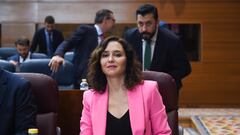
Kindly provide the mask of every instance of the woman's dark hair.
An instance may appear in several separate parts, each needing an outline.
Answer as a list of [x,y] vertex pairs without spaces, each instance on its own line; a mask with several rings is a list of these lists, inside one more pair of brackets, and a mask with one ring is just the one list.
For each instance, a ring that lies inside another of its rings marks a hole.
[[122,46],[125,52],[126,56],[126,61],[127,59],[126,66],[125,75],[124,84],[127,89],[131,89],[132,88],[136,85],[142,82],[143,78],[142,76],[141,65],[137,59],[134,51],[128,43],[123,39],[115,36],[111,36],[111,37],[106,38],[92,53],[89,60],[88,67],[88,71],[87,78],[91,88],[95,89],[95,90],[103,93],[105,90],[107,82],[106,77],[101,68],[100,60],[102,54],[108,45],[109,43],[114,41],[120,43]]

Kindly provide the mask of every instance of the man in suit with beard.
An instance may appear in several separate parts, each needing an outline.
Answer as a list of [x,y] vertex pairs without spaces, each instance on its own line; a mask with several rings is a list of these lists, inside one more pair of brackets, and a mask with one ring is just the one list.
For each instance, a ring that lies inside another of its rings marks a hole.
[[191,70],[190,64],[188,60],[181,44],[177,36],[172,32],[164,28],[160,28],[158,24],[159,20],[158,19],[158,13],[157,8],[152,5],[148,4],[144,4],[137,9],[136,14],[137,24],[137,28],[132,28],[125,32],[124,37],[134,48],[138,56],[139,61],[142,63],[142,69],[145,70],[164,72],[170,74],[175,80],[178,91],[182,85],[181,79],[190,74]]

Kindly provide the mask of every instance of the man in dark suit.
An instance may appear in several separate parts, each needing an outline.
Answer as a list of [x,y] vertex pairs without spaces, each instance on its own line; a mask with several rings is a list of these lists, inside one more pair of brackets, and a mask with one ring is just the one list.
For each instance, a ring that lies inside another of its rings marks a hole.
[[[27,60],[32,59],[39,58],[39,56],[35,55],[37,54],[32,53],[29,51],[30,47],[30,42],[28,38],[22,37],[18,39],[17,39],[15,43],[16,48],[18,53],[14,55],[9,57],[7,60],[11,63],[16,66],[21,64],[23,62]],[[44,56],[43,53],[42,55]]]
[[36,127],[36,121],[37,109],[35,104],[33,103],[32,94],[30,90],[30,83],[22,78],[18,76],[4,70],[0,68],[0,135],[28,135],[28,129],[31,128]]
[[67,39],[61,43],[55,52],[55,56],[50,60],[49,67],[50,65],[52,71],[57,72],[59,65],[63,64],[64,62],[64,56],[65,52],[73,48],[74,48],[74,53],[73,60],[75,76],[75,82],[74,86],[75,88],[79,88],[79,81],[81,81],[81,79],[86,78],[88,59],[93,50],[94,50],[101,41],[104,33],[111,31],[115,23],[115,19],[112,11],[111,11],[107,9],[102,9],[97,12],[95,18],[95,25],[80,25],[69,39]]
[[64,39],[62,32],[54,28],[55,26],[55,21],[53,17],[51,16],[47,16],[45,19],[44,23],[45,27],[40,29],[37,31],[35,33],[33,37],[30,51],[33,52],[39,47],[38,50],[38,52],[43,53],[50,57],[51,58],[56,49],[59,45]]
[[138,58],[143,65],[143,70],[149,70],[168,73],[174,78],[178,89],[182,87],[181,79],[190,74],[191,68],[189,62],[177,36],[172,32],[166,29],[159,27],[158,22],[158,13],[157,8],[150,4],[146,4],[139,7],[136,12],[137,24],[137,28],[133,28],[129,30],[125,33],[124,37],[133,47],[136,51]]

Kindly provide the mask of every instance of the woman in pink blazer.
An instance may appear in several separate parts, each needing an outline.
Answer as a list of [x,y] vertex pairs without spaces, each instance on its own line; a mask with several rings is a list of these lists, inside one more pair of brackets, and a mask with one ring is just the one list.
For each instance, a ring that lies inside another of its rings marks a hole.
[[93,52],[89,61],[88,82],[93,89],[84,92],[83,101],[83,107],[82,116],[80,122],[80,135],[167,135],[172,134],[168,124],[166,112],[162,100],[161,96],[158,91],[158,86],[156,82],[152,81],[142,81],[142,75],[141,66],[137,60],[134,52],[125,40],[117,37],[109,37],[100,44]]

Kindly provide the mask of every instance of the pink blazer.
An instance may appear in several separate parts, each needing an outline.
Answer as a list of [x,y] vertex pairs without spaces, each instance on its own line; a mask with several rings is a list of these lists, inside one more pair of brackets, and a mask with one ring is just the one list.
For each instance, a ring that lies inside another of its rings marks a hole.
[[[131,126],[133,135],[171,135],[171,130],[168,124],[167,120],[167,116],[165,110],[165,106],[163,105],[162,98],[158,91],[158,87],[157,82],[153,81],[144,81],[144,83],[136,86],[133,89],[129,90],[127,94],[128,98],[128,102]],[[93,90],[89,90],[84,92],[83,99],[83,105],[82,116],[80,122],[80,131],[81,129],[80,135],[105,135],[106,129],[106,119],[108,107],[108,87],[105,92],[101,94]]]

